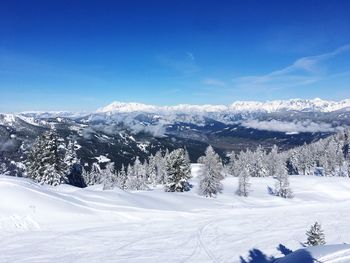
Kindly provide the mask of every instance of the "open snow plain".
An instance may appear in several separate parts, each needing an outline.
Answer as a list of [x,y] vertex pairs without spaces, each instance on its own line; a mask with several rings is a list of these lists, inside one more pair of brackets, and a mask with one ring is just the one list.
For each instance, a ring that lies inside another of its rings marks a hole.
[[[224,193],[215,198],[206,198],[198,195],[196,186],[197,182],[198,165],[192,165],[193,178],[192,182],[194,186],[190,192],[182,193],[166,193],[161,188],[148,191],[127,192],[119,190],[102,191],[100,186],[81,189],[66,185],[57,187],[39,186],[28,179],[0,176],[0,262],[158,262],[240,262],[240,256],[247,259],[249,251],[254,248],[266,255],[278,257],[283,256],[275,248],[280,244],[294,251],[301,248],[301,243],[306,240],[305,231],[316,221],[320,222],[325,232],[327,244],[340,244],[350,242],[350,179],[335,177],[330,178],[311,176],[291,176],[290,181],[295,195],[294,199],[284,199],[267,194],[267,186],[274,187],[274,178],[251,178],[251,194],[247,198],[236,196],[237,178],[228,177],[224,181]],[[339,245],[332,248],[314,250],[322,262],[350,262],[350,250],[348,245]],[[286,258],[283,262],[298,262]]]

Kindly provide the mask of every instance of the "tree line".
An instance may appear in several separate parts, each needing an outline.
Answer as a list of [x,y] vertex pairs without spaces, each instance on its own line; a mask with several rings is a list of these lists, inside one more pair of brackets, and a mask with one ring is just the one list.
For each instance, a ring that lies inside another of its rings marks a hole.
[[[276,182],[274,189],[269,189],[270,193],[285,198],[294,197],[289,184],[289,175],[293,174],[306,175],[335,176],[343,176],[350,177],[349,129],[339,133],[309,144],[298,147],[282,152],[275,145],[270,149],[265,149],[260,145],[254,150],[246,150],[238,153],[232,152],[228,154],[229,161],[224,162],[210,145],[206,150],[204,155],[197,160],[201,165],[198,181],[198,193],[204,196],[212,197],[222,192],[223,188],[222,181],[226,176],[233,176],[238,178],[237,194],[245,197],[249,195],[251,183],[250,177],[274,177]],[[102,184],[105,190],[112,189],[116,187],[126,190],[146,190],[161,185],[165,191],[172,192],[189,191],[192,186],[189,182],[191,175],[190,163],[188,153],[185,149],[180,148],[173,151],[159,151],[143,162],[137,157],[132,164],[117,170],[112,163],[108,163],[102,170],[99,163],[93,163],[90,169],[86,169],[81,165],[76,153],[76,142],[70,139],[67,143],[57,135],[55,130],[51,129],[38,138],[31,148],[25,164],[26,168],[25,176],[39,183],[54,185],[65,183],[70,183],[74,180],[81,180],[81,185],[86,186],[97,184]],[[79,178],[72,176],[74,172],[80,176]],[[0,169],[5,170],[3,164]]]

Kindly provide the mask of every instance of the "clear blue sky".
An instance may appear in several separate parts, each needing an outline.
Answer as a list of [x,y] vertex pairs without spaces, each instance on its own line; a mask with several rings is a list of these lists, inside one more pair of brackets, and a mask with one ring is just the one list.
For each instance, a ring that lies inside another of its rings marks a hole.
[[248,1],[192,1],[188,0],[178,1],[120,1],[58,0],[30,1],[2,0],[0,6],[0,112],[31,110],[93,110],[115,100],[141,102],[162,105],[184,103],[195,103],[228,104],[236,100],[263,100],[318,97],[337,100],[350,97],[350,1],[311,1]]

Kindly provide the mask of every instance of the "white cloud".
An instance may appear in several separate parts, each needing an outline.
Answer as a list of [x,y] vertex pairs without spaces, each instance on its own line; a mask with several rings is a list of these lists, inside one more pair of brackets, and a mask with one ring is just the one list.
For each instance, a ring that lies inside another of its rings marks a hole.
[[216,79],[212,78],[209,78],[205,79],[201,82],[205,85],[212,86],[221,87],[225,87],[226,85],[227,84],[223,81]]
[[185,74],[191,74],[200,71],[199,67],[196,63],[195,58],[193,54],[189,52],[188,51],[185,55],[174,57],[163,55],[157,57],[158,62],[163,65],[176,71],[181,72]]
[[241,125],[248,128],[252,128],[260,130],[274,131],[281,132],[289,133],[312,132],[335,132],[344,129],[341,127],[332,127],[332,125],[328,123],[317,123],[310,121],[303,121],[287,122],[275,120],[266,121],[252,120],[248,120],[241,123]]
[[315,56],[303,57],[297,60],[292,64],[286,67],[269,73],[264,75],[260,75],[239,77],[232,80],[236,87],[244,89],[256,89],[261,88],[270,90],[287,88],[300,86],[317,82],[321,80],[342,72],[330,72],[330,68],[331,60],[334,59],[340,55],[350,51],[350,44],[336,49],[328,53],[317,55]]

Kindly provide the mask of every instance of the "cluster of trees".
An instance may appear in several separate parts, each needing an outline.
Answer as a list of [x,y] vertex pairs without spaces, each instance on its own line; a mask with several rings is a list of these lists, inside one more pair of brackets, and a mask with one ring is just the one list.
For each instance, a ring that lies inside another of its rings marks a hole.
[[315,174],[325,176],[335,176],[350,177],[350,153],[349,149],[350,141],[350,130],[346,130],[334,135],[320,140],[311,144],[301,146],[290,150],[285,153],[287,161],[293,174],[306,175],[313,175]]
[[[289,174],[311,175],[316,174],[327,176],[350,176],[350,131],[347,130],[310,144],[301,146],[284,152],[279,152],[277,146],[273,146],[270,151],[264,149],[260,146],[254,151],[248,149],[237,154],[233,152],[229,155],[229,162],[224,165],[221,159],[211,146],[207,148],[204,155],[197,160],[203,165],[199,177],[199,185],[198,190],[199,194],[208,197],[212,197],[222,192],[223,186],[221,182],[227,174],[238,177],[238,185],[237,194],[241,196],[248,196],[250,191],[250,177],[273,177],[276,181],[274,189],[269,189],[272,194],[285,198],[291,198],[293,194],[289,184]],[[191,177],[190,164],[188,153],[185,149],[177,149],[171,152],[167,150],[165,152],[159,151],[143,162],[137,157],[132,164],[117,170],[112,163],[107,163],[103,170],[98,163],[94,163],[90,169],[82,169],[76,153],[76,142],[70,139],[67,143],[58,136],[55,130],[51,129],[38,138],[28,154],[26,165],[26,176],[40,183],[46,183],[54,186],[63,183],[71,183],[73,170],[77,170],[82,181],[78,185],[82,186],[98,184],[103,184],[103,188],[107,190],[116,187],[127,190],[144,190],[161,184],[166,191],[173,192],[189,191],[191,187],[188,181]],[[0,173],[6,173],[6,168],[3,163],[0,167]]]
[[68,177],[73,169],[74,165],[78,163],[78,160],[75,149],[75,143],[71,139],[67,145],[64,140],[58,136],[55,130],[51,129],[38,138],[32,148],[28,155],[26,164],[27,170],[26,176],[39,183],[49,184],[55,186],[64,183],[69,183],[69,179]]
[[[82,187],[97,184],[102,184],[105,190],[117,187],[127,190],[144,190],[157,185],[163,185],[165,190],[171,192],[180,192],[190,190],[191,186],[187,181],[191,178],[190,163],[188,153],[185,149],[177,149],[171,152],[167,150],[164,152],[158,151],[155,155],[151,155],[143,164],[137,156],[132,166],[130,163],[127,167],[122,166],[121,170],[116,170],[113,163],[107,163],[103,170],[98,163],[93,163],[89,170],[85,170],[81,165],[76,153],[76,142],[70,139],[67,144],[64,139],[59,137],[55,129],[51,129],[40,136],[35,142],[28,153],[25,167],[26,171],[25,176],[32,179],[38,183],[56,186],[63,183],[68,183]],[[4,164],[0,164],[0,172],[6,175],[6,168]],[[79,176],[73,177],[75,171]],[[82,182],[78,181],[80,177]]]
[[132,166],[130,163],[127,167],[122,166],[121,170],[116,170],[113,163],[107,164],[105,169],[100,169],[100,166],[96,163],[93,164],[91,171],[83,170],[83,177],[87,185],[103,184],[103,189],[107,190],[117,187],[126,190],[145,190],[158,185],[163,185],[165,190],[169,192],[181,192],[190,190],[191,186],[187,181],[191,178],[190,163],[187,151],[183,149],[177,149],[169,153],[167,150],[164,154],[160,150],[154,155],[150,156],[149,160],[142,163],[137,156]]
[[273,146],[269,154],[260,146],[254,151],[248,150],[239,152],[239,154],[231,153],[229,162],[226,167],[228,173],[239,178],[237,194],[245,197],[249,195],[249,190],[251,185],[249,181],[250,177],[261,177],[270,176],[276,179],[275,189],[270,192],[284,198],[291,198],[293,195],[289,184],[287,162],[284,154],[278,152],[277,146]]

